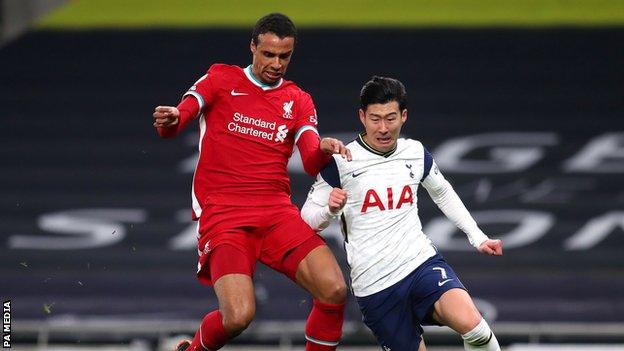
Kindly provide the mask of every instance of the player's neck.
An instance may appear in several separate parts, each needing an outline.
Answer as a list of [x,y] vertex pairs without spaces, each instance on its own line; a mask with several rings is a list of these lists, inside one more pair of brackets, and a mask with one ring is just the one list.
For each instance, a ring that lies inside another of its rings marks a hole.
[[245,68],[245,70],[246,74],[253,83],[261,88],[266,89],[272,89],[278,87],[282,82],[282,78],[281,78],[276,82],[272,84],[269,84],[259,79],[257,74],[253,72],[253,67],[254,66],[250,65]]
[[382,151],[375,148],[367,141],[368,136],[366,132],[363,132],[358,135],[357,142],[363,147],[370,152],[381,156],[387,157],[394,153],[396,151],[397,145],[399,143],[395,142],[394,145],[390,149],[386,151]]

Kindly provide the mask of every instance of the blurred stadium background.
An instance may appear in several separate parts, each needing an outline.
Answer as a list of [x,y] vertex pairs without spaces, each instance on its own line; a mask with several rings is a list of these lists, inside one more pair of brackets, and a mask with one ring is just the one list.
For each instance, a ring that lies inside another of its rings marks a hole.
[[[0,116],[3,126],[0,130],[0,298],[11,303],[11,347],[24,350],[168,350],[176,335],[192,334],[204,312],[217,307],[213,292],[195,280],[194,224],[190,222],[189,189],[196,153],[196,129],[190,127],[178,140],[159,140],[151,127],[151,112],[157,104],[173,104],[213,61],[247,65],[250,61],[248,46],[252,24],[263,14],[279,10],[291,16],[300,29],[300,39],[288,76],[313,95],[319,113],[321,133],[351,140],[359,129],[356,112],[359,88],[373,73],[400,78],[408,87],[410,116],[403,135],[423,140],[487,234],[504,240],[507,250],[502,258],[482,257],[470,248],[465,237],[451,226],[423,192],[419,206],[425,229],[456,269],[507,350],[624,350],[624,2],[616,0],[436,1],[199,1],[129,0],[125,1],[1,0],[0,5]],[[302,350],[304,324],[311,302],[300,289],[261,265],[255,278],[258,310],[254,324],[226,350]],[[342,350],[375,350],[373,337],[362,324],[354,299],[349,301]],[[460,350],[460,338],[445,328],[429,328],[426,335],[431,350]],[[301,206],[312,179],[304,174],[296,154],[290,164],[294,202]],[[324,233],[342,265],[345,261],[337,226]]]

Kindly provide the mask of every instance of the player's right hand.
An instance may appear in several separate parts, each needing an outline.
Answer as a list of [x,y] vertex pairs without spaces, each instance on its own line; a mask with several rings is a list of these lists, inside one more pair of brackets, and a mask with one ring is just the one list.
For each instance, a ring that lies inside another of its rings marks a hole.
[[153,114],[154,121],[153,126],[159,128],[165,127],[170,127],[179,124],[180,111],[175,107],[169,106],[157,106]]
[[338,188],[333,188],[330,194],[328,203],[329,209],[332,214],[336,214],[346,205],[347,199],[347,193],[345,190]]
[[352,157],[351,152],[343,143],[343,142],[337,139],[333,138],[326,137],[321,139],[319,148],[324,152],[329,155],[334,154],[339,154],[348,161],[352,161]]

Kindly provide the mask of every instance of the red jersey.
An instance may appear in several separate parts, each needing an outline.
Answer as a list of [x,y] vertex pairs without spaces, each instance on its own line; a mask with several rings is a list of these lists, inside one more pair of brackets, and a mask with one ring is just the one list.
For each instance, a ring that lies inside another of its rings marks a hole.
[[[293,82],[281,79],[272,87],[257,81],[251,71],[251,66],[244,69],[237,66],[214,64],[203,77],[198,80],[184,96],[194,96],[199,106],[198,113],[200,129],[199,158],[194,175],[192,192],[193,212],[194,219],[200,218],[203,206],[211,204],[240,205],[249,206],[290,204],[290,185],[287,170],[287,164],[299,136],[308,129],[316,133],[317,117],[311,96],[302,90]],[[182,113],[176,132],[183,128],[193,116]]]

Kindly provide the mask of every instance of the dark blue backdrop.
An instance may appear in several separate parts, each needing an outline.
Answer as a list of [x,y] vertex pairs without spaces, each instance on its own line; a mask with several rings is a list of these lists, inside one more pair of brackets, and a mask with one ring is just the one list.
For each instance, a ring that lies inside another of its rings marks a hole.
[[[439,30],[303,30],[288,76],[313,95],[318,108],[321,134],[351,138],[359,128],[356,111],[360,86],[374,73],[400,78],[408,88],[410,118],[402,134],[422,140],[489,235],[503,238],[508,246],[502,258],[484,257],[471,250],[462,233],[451,233],[425,192],[419,192],[422,222],[471,291],[489,309],[491,319],[509,321],[620,321],[624,312],[624,252],[624,104],[624,33],[623,29]],[[189,30],[185,31],[142,31],[32,32],[0,49],[0,170],[0,291],[3,298],[13,298],[13,319],[39,319],[66,315],[198,319],[216,304],[213,293],[195,280],[196,253],[192,244],[194,224],[190,223],[190,166],[194,164],[196,125],[176,140],[159,140],[151,127],[151,112],[157,104],[176,104],[181,93],[215,61],[246,65],[250,62],[248,31]],[[311,304],[306,295],[287,280],[262,267],[256,276],[259,320],[304,319]],[[302,204],[311,181],[294,164],[292,174],[293,202]],[[331,229],[329,242],[343,265],[344,259],[336,228]],[[361,319],[352,301],[347,319]]]

